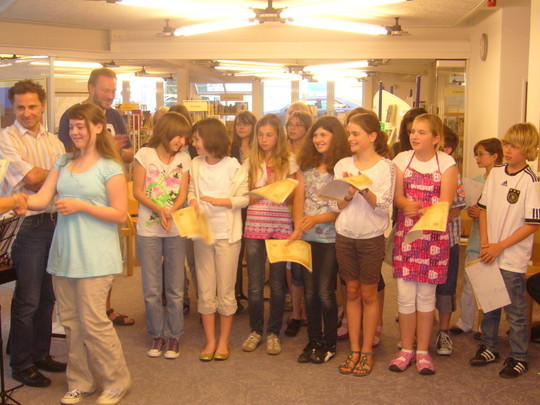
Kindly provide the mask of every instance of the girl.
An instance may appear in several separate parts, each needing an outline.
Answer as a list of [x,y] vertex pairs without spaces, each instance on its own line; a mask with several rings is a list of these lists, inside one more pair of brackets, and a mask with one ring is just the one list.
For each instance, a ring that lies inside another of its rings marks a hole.
[[[487,177],[493,167],[502,163],[503,154],[501,141],[497,138],[489,138],[478,142],[474,147],[474,154],[478,168],[485,168],[485,173],[474,178],[474,180],[484,184]],[[464,332],[469,332],[473,329],[476,310],[476,303],[470,283],[465,273],[464,284],[461,297],[461,310],[460,317],[455,326],[449,330],[456,334]],[[478,259],[480,255],[480,240],[478,224],[480,209],[477,205],[467,206],[467,213],[473,220],[473,224],[470,232],[466,249],[466,257],[465,261],[468,262]]]
[[[389,215],[392,204],[394,188],[395,168],[391,161],[385,158],[388,154],[387,138],[385,133],[381,131],[378,119],[372,114],[359,114],[351,117],[347,127],[349,147],[354,156],[339,160],[334,169],[336,178],[341,178],[362,173],[369,177],[373,182],[369,187],[359,191],[355,188],[350,187],[343,201],[338,203],[338,207],[342,210],[336,222],[336,248],[341,278],[346,282],[347,294],[347,311],[351,351],[348,357],[339,367],[339,371],[344,374],[352,374],[356,376],[366,376],[371,373],[373,366],[373,358],[372,347],[379,318],[379,311],[377,290],[385,248],[384,232],[389,224]],[[361,331],[363,336],[361,346],[360,339]]]
[[[242,165],[249,155],[254,138],[254,131],[257,119],[254,114],[249,111],[245,110],[238,113],[235,118],[233,125],[233,132],[230,156],[236,158]],[[238,307],[237,311],[241,311],[243,307],[239,300],[248,300],[244,294],[243,289],[243,260],[245,252],[245,243],[242,237],[237,269],[237,275],[235,287],[235,293]],[[247,212],[246,208],[241,210],[242,216],[242,224],[245,224]]]
[[[302,267],[296,263],[290,263],[290,268],[286,268],[287,283],[291,297],[292,313],[286,329],[284,333],[288,336],[294,337],[298,332],[302,323],[303,304],[304,286],[302,274]],[[287,133],[292,153],[296,155],[300,151],[305,137],[312,124],[312,119],[309,113],[301,111],[295,111],[289,117],[286,124]]]
[[233,132],[230,156],[235,158],[242,164],[250,154],[250,150],[254,139],[254,131],[257,119],[254,114],[249,111],[245,110],[238,113],[235,118],[233,125]]
[[286,123],[287,134],[291,149],[292,153],[296,155],[300,152],[305,137],[312,124],[312,120],[311,116],[307,113],[302,111],[296,111],[291,114]]
[[293,240],[301,238],[309,242],[311,246],[313,269],[312,273],[302,266],[308,324],[308,343],[298,357],[298,362],[305,363],[311,361],[315,363],[323,363],[334,357],[336,351],[337,331],[337,318],[336,285],[337,267],[335,245],[335,233],[334,222],[337,217],[337,202],[318,198],[319,190],[333,179],[334,167],[338,160],[350,154],[345,130],[337,118],[332,116],[323,116],[316,121],[309,131],[305,142],[298,156],[299,170],[297,174],[298,185],[295,191],[293,210],[295,222],[295,230],[289,239]]
[[[265,272],[266,252],[264,240],[272,238],[277,239],[286,239],[292,231],[291,214],[287,203],[277,204],[261,198],[250,196],[244,235],[246,239],[246,252],[248,269],[249,291],[248,297],[251,332],[243,344],[243,350],[249,352],[256,349],[262,338],[264,319],[264,307],[263,290],[265,282]],[[294,159],[288,151],[286,135],[282,124],[278,116],[274,114],[267,114],[256,123],[256,140],[252,148],[249,159],[244,162],[244,166],[248,174],[248,188],[252,189],[276,182],[292,176],[296,173],[297,167]],[[267,354],[278,355],[281,351],[279,336],[281,328],[284,309],[285,287],[285,270],[286,262],[270,263],[270,317],[268,325],[267,348]]]
[[[209,245],[199,240],[194,241],[198,286],[198,309],[202,316],[202,321],[206,339],[206,344],[199,357],[201,361],[224,360],[229,359],[229,340],[233,319],[237,306],[235,295],[235,287],[237,263],[241,244],[242,226],[241,209],[247,206],[249,199],[247,195],[247,174],[237,160],[228,156],[230,143],[226,128],[222,122],[214,118],[208,118],[196,123],[193,129],[193,143],[199,156],[192,161],[191,176],[192,180],[189,187],[189,204],[197,210],[206,212],[215,240],[214,245]],[[216,310],[220,315],[220,335],[216,344],[215,317]]]
[[91,103],[75,105],[68,113],[70,137],[74,144],[74,152],[58,159],[38,193],[28,197],[28,208],[32,210],[42,210],[58,192],[59,198],[55,205],[59,215],[51,247],[47,270],[53,277],[53,283],[61,321],[65,329],[68,348],[67,378],[68,382],[68,391],[61,400],[62,403],[78,403],[83,397],[94,393],[98,380],[103,386],[103,393],[97,400],[96,404],[117,404],[126,394],[130,384],[130,377],[119,340],[111,321],[106,317],[105,304],[113,279],[113,275],[122,272],[122,265],[117,226],[124,223],[127,213],[127,186],[121,159],[111,141],[103,110]]
[[[179,355],[178,338],[183,333],[184,320],[183,311],[185,239],[181,237],[171,217],[171,213],[181,208],[186,198],[189,177],[188,172],[190,164],[189,156],[181,151],[191,128],[187,120],[178,113],[170,112],[165,114],[157,121],[147,147],[140,148],[135,157],[133,195],[140,202],[137,226],[137,244],[139,259],[141,263],[141,271],[146,313],[147,331],[154,340],[146,356],[158,358],[165,349],[165,359],[176,359]],[[164,290],[166,304],[162,306],[162,294]]]
[[[410,136],[412,150],[399,153],[394,160],[397,168],[394,204],[398,209],[393,255],[394,277],[397,278],[399,323],[402,342],[402,349],[390,363],[390,370],[399,372],[405,370],[416,360],[417,371],[421,374],[434,374],[435,368],[428,351],[434,313],[436,285],[445,282],[449,256],[449,232],[424,231],[422,238],[407,244],[404,237],[421,215],[423,210],[437,202],[446,201],[451,207],[457,188],[457,169],[454,159],[438,149],[442,139],[443,124],[439,117],[432,114],[422,114],[415,118]],[[416,357],[412,347],[415,335],[417,339],[417,350]]]

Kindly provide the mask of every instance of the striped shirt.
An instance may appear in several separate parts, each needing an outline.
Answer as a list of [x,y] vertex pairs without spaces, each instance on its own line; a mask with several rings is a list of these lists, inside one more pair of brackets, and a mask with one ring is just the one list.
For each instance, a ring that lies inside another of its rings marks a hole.
[[[27,130],[16,120],[13,125],[3,129],[0,133],[0,158],[8,159],[9,163],[7,172],[2,183],[1,192],[1,196],[9,196],[13,193],[18,192],[23,192],[27,194],[35,194],[35,192],[26,188],[25,184],[22,180],[32,168],[37,167],[43,169],[49,170],[53,167],[54,163],[65,151],[64,147],[56,135],[46,132],[45,128],[41,125],[37,136],[34,136],[31,131]],[[42,212],[54,212],[53,201],[44,211],[28,211],[27,216],[33,215]]]

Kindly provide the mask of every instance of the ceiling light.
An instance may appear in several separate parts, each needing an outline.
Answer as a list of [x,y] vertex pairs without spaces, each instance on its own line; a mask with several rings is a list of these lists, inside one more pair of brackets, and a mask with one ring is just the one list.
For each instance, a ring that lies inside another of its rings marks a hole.
[[299,17],[301,18],[296,18],[289,24],[318,29],[324,29],[342,31],[360,34],[375,35],[384,35],[388,32],[384,27],[371,24],[355,23],[344,21],[330,20],[318,18],[306,17]]
[[72,61],[63,61],[55,60],[54,63],[54,67],[67,68],[90,68],[92,69],[104,67],[99,63],[88,62]]
[[305,67],[304,70],[313,72],[318,71],[326,70],[349,69],[359,68],[363,68],[368,66],[368,60],[357,60],[359,61],[354,61],[339,63],[332,64],[310,65]]
[[182,27],[175,30],[174,35],[177,36],[187,36],[213,32],[225,30],[247,26],[257,24],[254,22],[252,22],[247,19],[231,19],[229,20],[225,20],[191,25]]

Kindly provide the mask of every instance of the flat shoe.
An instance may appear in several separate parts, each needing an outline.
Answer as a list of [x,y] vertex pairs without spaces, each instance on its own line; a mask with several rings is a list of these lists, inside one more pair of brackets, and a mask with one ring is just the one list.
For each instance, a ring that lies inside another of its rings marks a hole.
[[214,360],[217,361],[223,361],[227,360],[230,356],[230,352],[226,353],[220,353],[216,352],[214,355]]
[[209,353],[200,353],[199,356],[199,360],[205,362],[209,362],[213,360],[215,355],[215,353],[213,352]]

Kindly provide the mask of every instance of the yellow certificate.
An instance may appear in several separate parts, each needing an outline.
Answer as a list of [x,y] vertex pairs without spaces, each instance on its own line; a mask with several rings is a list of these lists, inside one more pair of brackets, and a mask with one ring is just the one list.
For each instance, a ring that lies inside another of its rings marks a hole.
[[298,185],[298,181],[294,179],[288,178],[287,179],[273,183],[263,187],[255,189],[248,193],[262,198],[266,199],[275,203],[283,203],[286,199],[296,187]]
[[269,262],[273,263],[285,261],[295,262],[300,264],[307,268],[311,272],[312,270],[312,265],[311,246],[308,242],[297,240],[286,246],[287,240],[282,240],[270,239],[265,241],[266,248]]
[[449,210],[449,202],[438,202],[424,210],[423,214],[405,236],[404,243],[410,243],[422,237],[424,231],[435,231],[444,232],[446,229]]
[[188,237],[191,239],[201,239],[207,244],[214,244],[214,239],[208,220],[206,213],[201,212],[197,216],[195,209],[192,207],[188,207],[177,211],[172,214],[173,219],[179,232],[181,237]]
[[362,190],[366,188],[372,184],[372,180],[366,175],[360,174],[361,175],[352,176],[333,180],[323,187],[319,192],[319,197],[327,199],[340,201],[343,200],[350,186],[357,188],[358,190]]

